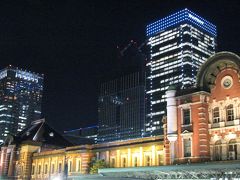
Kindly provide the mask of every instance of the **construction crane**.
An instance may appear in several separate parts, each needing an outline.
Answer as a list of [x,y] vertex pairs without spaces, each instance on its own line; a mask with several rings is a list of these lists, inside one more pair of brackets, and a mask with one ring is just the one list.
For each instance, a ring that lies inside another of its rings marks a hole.
[[124,56],[124,54],[128,49],[129,48],[133,45],[135,45],[136,47],[136,48],[141,55],[143,55],[142,50],[141,50],[144,45],[146,45],[147,41],[148,40],[146,40],[139,45],[141,46],[137,46],[137,43],[136,41],[132,40],[120,51],[120,55],[123,56]]

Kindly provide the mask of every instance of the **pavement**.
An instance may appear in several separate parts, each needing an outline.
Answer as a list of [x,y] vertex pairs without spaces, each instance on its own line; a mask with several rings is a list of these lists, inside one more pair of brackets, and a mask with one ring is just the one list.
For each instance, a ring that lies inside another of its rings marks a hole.
[[70,180],[138,180],[140,179],[131,178],[127,178],[113,177],[109,177],[97,175],[85,175],[87,176],[73,177],[67,179]]

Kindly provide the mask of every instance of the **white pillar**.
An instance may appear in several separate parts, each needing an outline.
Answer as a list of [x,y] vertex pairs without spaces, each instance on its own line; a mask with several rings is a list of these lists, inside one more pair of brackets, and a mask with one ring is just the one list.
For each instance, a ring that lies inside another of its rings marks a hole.
[[173,163],[175,158],[175,143],[177,139],[177,112],[176,99],[175,97],[176,91],[174,88],[170,87],[168,91],[166,91],[167,105],[167,137],[170,142],[171,163]]
[[240,144],[237,144],[237,160],[240,160]]
[[152,145],[152,149],[151,147],[152,151],[151,159],[152,157],[152,162],[151,166],[155,166],[156,164],[156,155],[155,157],[156,153],[156,149],[155,145]]
[[141,146],[139,149],[140,153],[139,154],[140,160],[140,164],[139,162],[140,166],[143,166],[143,148]]
[[127,162],[128,162],[127,166],[130,167],[131,167],[131,160],[132,162],[131,157],[131,150],[132,149],[128,148],[128,153]]
[[117,163],[117,167],[121,167],[121,163],[120,160],[121,162],[120,154],[120,150],[117,150],[117,161],[116,159]]

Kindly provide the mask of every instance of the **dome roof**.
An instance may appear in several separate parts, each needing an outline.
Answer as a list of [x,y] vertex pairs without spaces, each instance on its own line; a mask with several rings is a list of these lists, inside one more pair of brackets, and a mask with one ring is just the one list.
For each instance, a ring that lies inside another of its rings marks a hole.
[[240,70],[240,57],[237,55],[233,53],[225,51],[214,54],[213,56],[212,56],[201,66],[197,75],[197,87],[209,91],[215,84],[215,80],[217,76],[218,73],[227,68],[232,68],[237,70],[238,73]]

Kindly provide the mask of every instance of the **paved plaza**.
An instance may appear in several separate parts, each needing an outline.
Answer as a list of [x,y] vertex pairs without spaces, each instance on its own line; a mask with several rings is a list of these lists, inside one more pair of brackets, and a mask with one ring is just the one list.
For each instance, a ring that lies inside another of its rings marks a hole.
[[134,178],[129,178],[113,177],[109,177],[97,175],[85,175],[87,176],[75,177],[68,178],[68,180],[139,180],[139,177],[138,179]]

